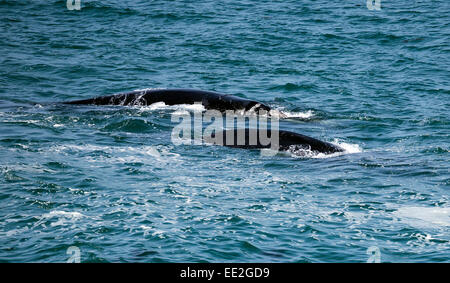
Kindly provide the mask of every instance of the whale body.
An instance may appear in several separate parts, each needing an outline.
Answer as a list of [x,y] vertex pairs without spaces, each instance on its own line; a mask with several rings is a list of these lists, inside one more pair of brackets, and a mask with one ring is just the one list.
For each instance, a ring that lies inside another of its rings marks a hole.
[[[265,130],[264,136],[268,136],[268,139],[261,139],[261,129],[256,129],[246,128],[244,129],[234,129],[221,131],[217,137],[214,132],[210,137],[206,137],[205,141],[209,143],[221,145],[229,147],[251,149],[257,149],[270,148],[283,151],[291,150],[295,151],[304,150],[316,153],[322,153],[329,154],[343,152],[345,150],[336,145],[294,132],[282,130]],[[275,134],[279,138],[274,139]],[[275,148],[273,142],[276,141]]]
[[159,102],[163,102],[167,105],[188,104],[200,103],[208,110],[212,109],[221,111],[232,110],[243,110],[247,111],[252,109],[258,112],[261,110],[270,111],[270,107],[260,102],[226,94],[221,94],[216,92],[186,89],[150,89],[146,90],[139,90],[111,95],[92,98],[88,99],[63,102],[64,104],[101,105],[144,106]]
[[[254,110],[257,114],[264,110],[267,113],[271,110],[270,107],[260,102],[231,95],[214,92],[188,89],[149,89],[145,90],[139,90],[111,95],[97,97],[88,99],[63,102],[64,104],[97,105],[147,106],[159,102],[163,102],[167,105],[189,104],[200,103],[208,110],[212,109],[221,111],[232,110]],[[298,149],[327,154],[345,151],[338,146],[296,133],[282,130],[267,130],[267,135],[272,137],[276,135],[278,138],[275,150],[298,150]],[[232,147],[252,149],[273,148],[273,143],[269,144],[260,139],[260,129],[241,129],[227,130],[219,132],[220,138],[216,138],[215,134],[205,141],[207,142]]]

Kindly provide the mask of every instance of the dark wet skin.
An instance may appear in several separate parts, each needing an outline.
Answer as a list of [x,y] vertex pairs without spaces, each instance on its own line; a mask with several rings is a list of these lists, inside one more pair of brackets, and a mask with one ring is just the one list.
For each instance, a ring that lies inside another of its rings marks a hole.
[[260,110],[270,111],[270,107],[259,102],[231,95],[222,94],[214,92],[188,89],[165,89],[153,90],[141,90],[118,94],[98,97],[88,99],[64,102],[64,104],[85,104],[100,105],[122,105],[127,106],[140,105],[144,106],[159,102],[163,102],[167,105],[188,104],[200,103],[201,102],[205,109],[211,110],[212,109],[221,111],[232,110],[245,110],[247,111],[253,108],[257,112]]
[[[147,106],[159,102],[163,102],[167,105],[173,105],[201,103],[207,110],[217,110],[223,112],[227,110],[243,110],[247,111],[252,109],[257,113],[264,111],[267,113],[271,110],[270,107],[259,102],[231,95],[222,94],[214,92],[188,89],[165,89],[153,90],[140,90],[112,95],[96,97],[95,98],[65,102],[63,104],[98,105]],[[279,141],[276,147],[277,150],[287,150],[291,148],[304,149],[322,153],[330,153],[343,152],[344,150],[338,146],[296,133],[287,131],[280,130],[278,131],[269,131],[268,135],[279,135]],[[233,147],[253,149],[262,148],[271,148],[273,144],[266,144],[257,138],[256,142],[252,142],[250,136],[254,137],[259,137],[259,132],[255,129],[236,129],[221,132],[224,141],[211,141],[214,143],[226,146]],[[238,135],[238,130],[244,139],[243,144],[238,143],[237,139]],[[226,137],[234,134],[234,141],[227,143]]]
[[[345,151],[341,148],[333,144],[315,139],[311,137],[288,131],[282,130],[267,131],[267,140],[260,139],[261,135],[258,129],[250,129],[241,129],[227,130],[220,132],[221,137],[213,134],[212,137],[205,137],[205,141],[214,144],[218,144],[230,147],[253,149],[270,148],[283,151],[291,149],[295,150],[302,149],[320,153],[330,154]],[[269,138],[277,134],[279,138],[274,140]],[[275,149],[273,146],[276,141],[279,143],[275,145]],[[237,137],[241,137],[240,141]]]

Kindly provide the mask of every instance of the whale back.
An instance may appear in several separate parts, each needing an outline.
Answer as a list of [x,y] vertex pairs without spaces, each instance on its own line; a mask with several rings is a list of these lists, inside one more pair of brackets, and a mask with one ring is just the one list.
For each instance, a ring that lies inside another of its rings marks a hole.
[[[224,130],[218,133],[214,133],[209,137],[205,137],[205,141],[212,144],[218,144],[229,147],[252,149],[269,148],[273,148],[273,142],[276,142],[276,149],[280,150],[299,149],[306,149],[315,152],[330,154],[329,153],[343,152],[343,149],[333,144],[300,134],[283,130],[269,130],[265,133],[261,133],[259,129],[252,129],[247,128],[243,129]],[[278,138],[274,138],[278,134]]]
[[207,109],[213,109],[221,111],[232,110],[249,110],[256,106],[256,111],[262,109],[267,111],[271,111],[269,107],[259,102],[231,95],[221,94],[216,92],[185,89],[150,89],[148,90],[140,90],[112,95],[102,96],[88,99],[63,102],[66,104],[102,105],[142,106],[150,105],[159,102],[163,102],[167,105],[189,104],[200,103]]

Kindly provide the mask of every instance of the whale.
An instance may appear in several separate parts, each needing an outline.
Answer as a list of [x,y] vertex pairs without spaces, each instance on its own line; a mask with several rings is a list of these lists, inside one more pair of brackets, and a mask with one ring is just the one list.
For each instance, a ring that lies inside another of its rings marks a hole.
[[86,99],[63,102],[63,104],[88,105],[110,105],[133,106],[147,106],[159,102],[163,102],[167,105],[189,104],[200,103],[208,110],[217,110],[223,112],[227,110],[242,110],[246,111],[253,110],[257,113],[261,111],[269,112],[272,108],[260,102],[228,94],[223,94],[215,92],[190,89],[147,89],[102,96]]
[[[225,146],[228,147],[250,149],[263,149],[270,148],[276,150],[283,151],[306,152],[330,154],[344,152],[344,149],[336,145],[313,138],[308,136],[293,132],[284,130],[278,130],[264,129],[265,133],[261,133],[262,129],[256,128],[238,128],[234,129],[224,130],[217,133],[213,133],[208,137],[204,137],[206,143]],[[260,138],[263,136],[268,138],[266,139]]]
[[[248,111],[252,110],[259,114],[262,112],[270,115],[271,108],[263,103],[253,100],[227,94],[223,94],[215,92],[190,89],[145,89],[97,97],[86,99],[63,102],[63,104],[82,105],[109,105],[132,106],[146,106],[163,101],[167,105],[175,105],[201,103],[208,110],[217,110],[223,112],[230,110],[236,111],[241,110]],[[241,129],[236,128],[231,130],[224,130],[214,134],[204,140],[208,143],[238,148],[253,149],[260,149],[269,148],[284,151],[290,150],[299,151],[310,151],[314,153],[320,153],[331,154],[345,151],[339,146],[297,133],[283,130],[267,130],[262,134],[260,129],[245,128]],[[275,147],[273,142],[267,143],[267,139],[261,139],[261,134],[273,137],[277,137]]]

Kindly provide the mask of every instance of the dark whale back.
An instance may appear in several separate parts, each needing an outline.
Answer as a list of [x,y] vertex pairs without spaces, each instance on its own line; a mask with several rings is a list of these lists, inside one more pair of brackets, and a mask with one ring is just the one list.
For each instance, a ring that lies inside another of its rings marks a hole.
[[[310,150],[314,152],[324,153],[328,154],[332,153],[343,152],[344,150],[338,146],[327,142],[324,142],[314,138],[293,132],[282,130],[269,130],[267,132],[267,137],[270,138],[274,135],[278,135],[278,150],[287,150],[293,147],[293,149],[303,149]],[[211,138],[205,137],[205,141],[210,143],[217,144],[219,141],[223,146],[251,149],[271,148],[273,144],[268,144],[267,142],[263,142],[260,138],[260,129],[252,129],[246,128],[242,129],[226,130],[221,132],[222,138],[217,137],[213,134]],[[242,138],[238,142],[238,137]]]
[[[159,102],[163,102],[167,105],[188,104],[200,103],[207,109],[212,109],[221,111],[232,110],[249,110],[253,108],[257,113],[261,110],[270,111],[269,107],[259,102],[231,95],[222,94],[214,92],[186,89],[149,89],[147,90],[140,90],[112,95],[93,98],[89,99],[64,102],[66,104],[116,105],[130,106],[137,105],[149,105]],[[338,146],[296,133],[282,130],[268,130],[268,137],[278,135],[277,150],[286,150],[291,148],[306,149],[316,152],[327,153],[343,152],[344,150]],[[221,132],[223,139],[219,138],[210,140],[206,137],[206,142],[220,144],[225,146],[251,149],[254,148],[273,148],[273,145],[260,140],[260,133],[258,129],[243,129],[226,130]]]
[[201,103],[207,109],[213,109],[221,111],[232,110],[249,110],[258,105],[255,110],[262,110],[270,111],[270,107],[256,101],[238,97],[237,96],[222,94],[214,92],[186,89],[158,89],[154,90],[151,89],[147,90],[140,90],[112,95],[96,97],[89,99],[64,102],[64,104],[81,104],[104,105],[121,105],[125,106],[142,105],[144,106],[159,102],[163,102],[167,105],[188,104]]

